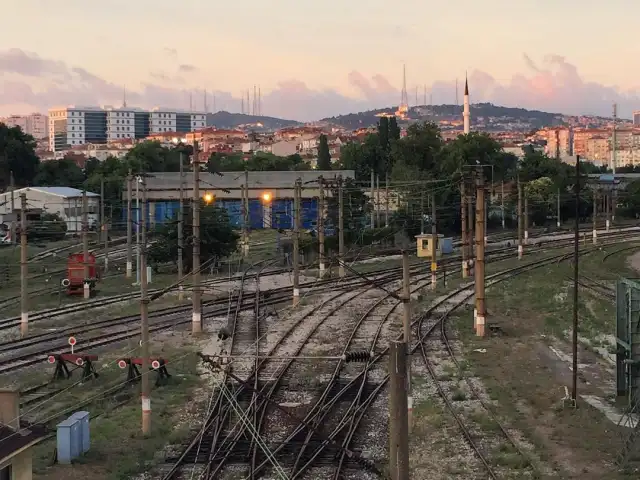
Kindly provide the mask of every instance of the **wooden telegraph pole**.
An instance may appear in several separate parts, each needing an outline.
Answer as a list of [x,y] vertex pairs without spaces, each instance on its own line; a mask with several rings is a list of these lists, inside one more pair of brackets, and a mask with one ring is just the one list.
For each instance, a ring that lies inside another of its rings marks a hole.
[[192,168],[193,166],[193,180],[194,184],[193,189],[193,255],[192,267],[193,291],[192,297],[193,301],[192,326],[192,333],[196,334],[202,331],[201,305],[200,276],[199,272],[200,268],[200,213],[199,172],[200,169],[198,155],[198,145],[194,140]]
[[343,179],[340,174],[338,177],[338,186],[339,216],[339,226],[338,224],[339,233],[338,231],[339,237],[339,277],[342,278],[345,276],[344,261],[344,211],[343,188]]
[[477,185],[476,232],[476,254],[475,277],[475,286],[476,308],[477,313],[476,322],[476,332],[477,336],[485,336],[485,320],[486,316],[485,293],[485,245],[484,241],[485,231],[485,214],[484,209],[486,208],[485,199],[484,173],[479,166],[477,176]]
[[407,370],[407,343],[394,341],[390,344],[389,359],[390,390],[389,399],[389,438],[390,442],[389,467],[392,480],[409,480],[409,456],[408,445],[409,429],[406,386],[407,382],[406,374]]
[[438,240],[436,220],[436,207],[435,194],[432,194],[431,198],[432,208],[432,212],[431,216],[432,226],[431,251],[431,288],[436,290],[437,282],[437,246]]
[[324,205],[325,201],[324,196],[324,180],[321,175],[318,179],[319,188],[318,207],[318,230],[319,252],[319,277],[323,279],[325,271],[325,252],[324,219]]
[[529,212],[528,195],[526,185],[523,189],[524,201],[524,243],[528,245],[529,231]]
[[179,284],[178,289],[178,297],[181,302],[184,298],[184,288],[182,283],[182,279],[184,274],[184,231],[183,233],[184,225],[184,153],[180,152],[180,176],[178,222],[177,229],[178,227],[178,259],[177,263]]
[[108,272],[109,264],[108,244],[109,232],[108,223],[105,217],[105,204],[104,183],[104,179],[101,179],[101,198],[100,202],[101,210],[101,235],[103,235],[103,240],[105,253],[104,264],[104,273]]
[[21,250],[20,254],[21,276],[21,334],[24,338],[28,332],[28,320],[29,316],[28,303],[27,280],[28,273],[27,252],[27,198],[25,193],[20,194],[21,207],[20,240]]
[[469,274],[468,267],[468,246],[469,238],[468,240],[467,215],[467,208],[466,189],[465,180],[462,179],[460,188],[461,194],[461,225],[462,247],[461,249],[462,253],[462,278],[467,278]]
[[522,185],[518,174],[517,180],[518,198],[517,212],[518,234],[518,258],[522,260],[523,252],[523,234],[522,203]]
[[132,275],[132,179],[131,170],[127,177],[127,241],[126,264],[126,278],[130,278]]
[[597,244],[597,224],[598,204],[597,206],[598,197],[596,188],[594,186],[593,193],[593,211],[592,216],[593,226],[592,231],[593,245]]
[[83,254],[83,270],[84,282],[83,287],[84,299],[89,299],[91,291],[90,288],[89,258],[88,237],[88,210],[86,190],[83,189],[82,196],[82,232]]
[[293,307],[297,306],[299,302],[299,298],[300,294],[299,289],[299,248],[300,224],[301,215],[300,217],[301,191],[301,180],[297,179],[295,183],[294,194],[294,227],[293,250]]
[[141,367],[142,371],[141,386],[142,420],[142,433],[146,436],[150,434],[151,425],[150,389],[149,366],[149,332],[148,309],[149,297],[148,299],[147,272],[146,213],[146,184],[145,177],[142,177],[142,201],[140,205],[141,219],[140,272],[140,284],[141,298],[140,302],[141,312],[141,335],[142,363]]

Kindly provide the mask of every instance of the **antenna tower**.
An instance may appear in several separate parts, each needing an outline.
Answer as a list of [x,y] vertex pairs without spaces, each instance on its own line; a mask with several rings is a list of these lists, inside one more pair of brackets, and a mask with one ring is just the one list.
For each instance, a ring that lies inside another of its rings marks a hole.
[[408,105],[408,97],[406,83],[406,65],[403,65],[403,85],[401,95],[401,106],[403,106],[407,107]]

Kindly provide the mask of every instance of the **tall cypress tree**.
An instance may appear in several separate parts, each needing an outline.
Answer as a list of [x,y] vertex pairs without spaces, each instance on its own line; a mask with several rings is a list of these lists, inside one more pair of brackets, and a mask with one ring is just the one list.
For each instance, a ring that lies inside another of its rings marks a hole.
[[319,139],[318,154],[317,166],[318,170],[331,170],[331,156],[329,150],[328,141],[326,135],[321,135]]

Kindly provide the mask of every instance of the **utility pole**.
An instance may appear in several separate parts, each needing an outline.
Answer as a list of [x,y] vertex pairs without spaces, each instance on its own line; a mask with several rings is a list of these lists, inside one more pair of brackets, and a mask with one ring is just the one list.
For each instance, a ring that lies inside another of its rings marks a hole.
[[192,267],[193,291],[192,297],[193,301],[192,326],[192,333],[197,334],[202,331],[201,302],[200,281],[200,243],[201,239],[200,228],[200,208],[199,179],[199,172],[200,168],[199,164],[198,147],[197,141],[194,141],[192,165],[193,169],[193,180],[194,184],[193,189],[193,255]]
[[476,230],[476,255],[475,278],[475,290],[477,317],[476,322],[476,335],[482,337],[485,335],[485,319],[486,315],[485,296],[485,247],[484,240],[486,224],[485,226],[484,210],[486,209],[485,199],[484,173],[479,166],[477,177],[477,196],[476,221],[477,225]]
[[319,278],[323,278],[325,270],[325,258],[324,217],[324,181],[322,175],[318,179],[319,188],[318,207],[318,230],[319,252]]
[[578,361],[577,357],[578,347],[578,310],[579,264],[579,212],[580,190],[580,157],[576,155],[575,184],[575,216],[574,249],[574,280],[573,303],[573,330],[572,334],[573,352],[572,391],[572,398],[574,405],[577,400],[577,379]]
[[519,173],[517,178],[518,198],[517,214],[518,228],[518,258],[522,260],[523,252],[523,246],[522,229],[523,225],[522,212],[522,183],[521,185]]
[[[473,191],[475,182],[474,180],[473,171],[471,174],[471,186],[470,193],[467,197],[468,206],[467,210],[468,224],[468,243],[469,253],[468,257],[470,261],[473,261],[475,255],[474,250],[474,227],[475,223],[473,203],[474,197]],[[476,206],[477,209],[477,203]]]
[[[11,212],[13,216],[15,213],[15,182],[13,172],[12,170],[10,173],[10,181],[11,203]],[[16,224],[15,220],[12,220],[10,226],[10,234],[11,242],[14,246],[17,242],[16,235]]]
[[344,211],[343,188],[343,179],[340,174],[338,177],[338,191],[339,213],[339,226],[338,224],[339,232],[339,277],[342,278],[345,276],[345,271],[343,263],[344,259]]
[[390,344],[389,357],[390,392],[389,399],[389,416],[390,422],[389,435],[390,443],[389,468],[392,480],[409,480],[409,453],[408,449],[409,425],[408,419],[406,383],[407,343],[394,341]]
[[127,246],[126,269],[126,278],[130,278],[132,275],[132,176],[130,170],[127,179]]
[[387,171],[385,178],[385,227],[389,227],[389,178],[388,173]]
[[372,208],[370,224],[371,224],[371,229],[375,229],[375,212],[376,208],[374,195],[375,173],[373,169],[371,171],[371,180],[370,193]]
[[380,221],[380,208],[381,204],[380,199],[380,193],[379,174],[376,174],[376,224],[379,228],[381,222]]
[[504,231],[505,227],[505,208],[504,197],[505,199],[504,190],[504,180],[502,180],[501,185],[501,222],[502,228]]
[[[403,288],[402,294],[403,306],[403,340],[406,345],[411,345],[411,304],[410,277],[409,258],[407,250],[402,250]],[[406,374],[407,404],[408,420],[409,430],[411,429],[412,421],[412,407],[413,403],[411,381],[411,362],[408,358],[406,365]]]
[[606,191],[604,197],[605,201],[606,223],[606,232],[609,232],[610,228],[611,206],[611,191]]
[[432,208],[431,217],[432,228],[431,243],[431,288],[435,290],[437,285],[437,247],[438,239],[437,230],[436,209],[436,205],[435,194],[431,194],[431,204]]
[[529,234],[528,230],[529,226],[529,220],[528,199],[528,195],[526,185],[523,190],[524,198],[524,243],[528,245],[528,240]]
[[561,206],[560,197],[560,188],[558,188],[557,201],[557,227],[560,228],[561,224],[561,213],[560,204]]
[[244,173],[245,177],[245,182],[244,189],[245,187],[244,204],[244,219],[245,229],[244,227],[245,242],[243,247],[244,249],[244,256],[247,257],[249,252],[249,196],[249,173],[246,169]]
[[184,298],[184,288],[182,282],[182,278],[184,274],[183,252],[184,248],[184,234],[183,230],[184,226],[184,153],[180,152],[180,176],[178,222],[178,259],[177,263],[179,284],[178,289],[178,297],[181,302]]
[[592,219],[593,223],[592,232],[593,245],[597,244],[597,210],[598,212],[597,203],[598,200],[597,195],[597,191],[594,186],[593,193],[593,208]]
[[420,207],[420,219],[421,231],[421,235],[424,235],[425,230],[424,213],[424,191],[421,190]]
[[468,277],[468,241],[469,243],[467,224],[467,210],[466,187],[465,180],[462,178],[460,187],[461,193],[461,225],[462,247],[461,249],[462,253],[462,277],[463,279]]
[[83,254],[83,271],[84,283],[83,287],[84,299],[89,299],[90,297],[89,268],[88,227],[88,210],[86,190],[83,189],[82,196],[82,232]]
[[20,261],[21,269],[21,334],[24,338],[28,331],[28,320],[29,316],[28,305],[27,278],[28,274],[27,251],[27,200],[26,193],[20,193],[21,207],[20,241],[21,249]]
[[243,257],[246,257],[247,251],[246,247],[247,241],[247,216],[245,198],[245,184],[241,184],[241,206],[242,222],[241,245],[242,253]]
[[141,229],[140,262],[141,324],[142,370],[141,389],[142,411],[142,433],[146,436],[150,434],[151,424],[150,390],[149,359],[150,355],[149,350],[149,338],[148,305],[149,301],[147,287],[147,267],[146,222],[146,182],[142,176]]
[[108,229],[108,223],[105,218],[105,211],[104,188],[104,179],[101,179],[101,198],[100,202],[101,206],[101,212],[100,216],[102,228],[101,229],[101,235],[103,235],[103,240],[105,253],[104,262],[104,273],[108,272],[109,259],[108,248],[108,236],[109,238]]
[[297,306],[299,303],[299,298],[300,294],[299,289],[299,248],[300,226],[300,212],[301,180],[297,179],[295,183],[294,194],[294,239],[293,246],[293,307]]

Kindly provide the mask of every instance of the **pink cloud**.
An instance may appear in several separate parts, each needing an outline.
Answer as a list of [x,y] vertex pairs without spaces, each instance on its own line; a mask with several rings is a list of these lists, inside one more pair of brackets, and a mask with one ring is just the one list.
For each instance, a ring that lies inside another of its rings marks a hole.
[[[472,103],[483,102],[573,114],[586,113],[609,115],[613,101],[618,103],[621,115],[630,116],[632,110],[640,107],[640,99],[637,92],[624,92],[614,86],[607,86],[582,79],[576,67],[557,54],[546,55],[540,63],[523,54],[524,73],[515,73],[508,82],[500,83],[488,73],[480,70],[472,71],[469,78]],[[54,105],[75,104],[119,104],[122,99],[122,86],[100,77],[84,69],[17,49],[0,51],[0,113],[22,113],[11,110],[17,105],[28,111],[43,111]],[[369,77],[358,71],[351,71],[345,80],[360,93],[359,98],[351,98],[332,88],[312,89],[298,79],[284,79],[271,91],[262,90],[262,112],[267,115],[306,121],[348,113],[397,105],[400,91],[379,73]],[[187,71],[198,67],[186,65],[172,72],[154,71],[137,86],[127,85],[127,102],[144,108],[159,105],[178,108],[187,108],[190,96],[202,107],[202,92],[184,88],[184,79],[179,76],[180,70]],[[435,104],[452,103],[455,96],[455,82],[437,81],[429,89]],[[215,94],[217,109],[240,112],[241,99],[230,92],[217,90],[208,94]],[[165,54],[175,56],[175,50],[165,48]],[[210,97],[209,106],[213,104]]]

